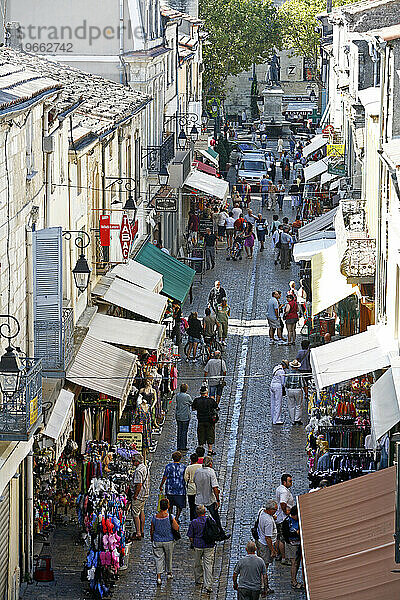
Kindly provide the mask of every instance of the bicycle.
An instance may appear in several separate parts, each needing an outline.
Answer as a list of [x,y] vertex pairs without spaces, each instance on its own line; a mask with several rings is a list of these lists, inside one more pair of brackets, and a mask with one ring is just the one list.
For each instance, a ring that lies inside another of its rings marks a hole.
[[223,346],[217,338],[216,332],[211,338],[207,338],[204,340],[203,351],[203,361],[205,365],[211,357],[215,351],[223,352]]
[[[197,360],[203,357],[203,351],[204,343],[202,338],[199,343],[197,345],[196,351],[195,360]],[[191,342],[188,341],[185,345],[184,348],[184,353],[187,359],[190,360],[188,356],[189,346],[192,346]],[[191,358],[193,358],[193,351],[191,347]]]

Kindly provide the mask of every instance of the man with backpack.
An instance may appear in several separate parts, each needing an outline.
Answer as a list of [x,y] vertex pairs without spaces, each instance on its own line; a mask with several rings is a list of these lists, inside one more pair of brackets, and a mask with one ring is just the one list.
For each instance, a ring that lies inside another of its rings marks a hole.
[[206,508],[203,504],[197,505],[197,517],[191,521],[187,534],[194,549],[195,554],[194,571],[196,585],[201,585],[201,576],[203,575],[204,586],[207,593],[211,593],[213,580],[213,568],[215,541],[210,541],[205,534],[207,519],[211,518],[206,516]]
[[205,505],[219,529],[219,536],[218,541],[223,541],[229,538],[231,534],[226,534],[222,527],[218,510],[220,505],[220,493],[218,481],[214,470],[212,467],[213,461],[211,456],[206,456],[203,462],[202,469],[197,470],[194,477],[194,481],[196,488],[196,493],[195,502],[197,506],[201,505]]

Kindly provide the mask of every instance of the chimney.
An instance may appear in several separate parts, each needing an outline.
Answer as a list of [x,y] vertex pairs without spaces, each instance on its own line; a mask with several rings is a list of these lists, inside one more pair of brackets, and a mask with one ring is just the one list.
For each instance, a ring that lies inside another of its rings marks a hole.
[[6,24],[5,45],[18,50],[22,50],[22,33],[21,26],[19,22],[10,22]]

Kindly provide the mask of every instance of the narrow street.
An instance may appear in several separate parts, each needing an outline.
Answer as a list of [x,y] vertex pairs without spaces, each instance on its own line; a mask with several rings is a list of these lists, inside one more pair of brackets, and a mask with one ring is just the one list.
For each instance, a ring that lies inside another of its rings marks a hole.
[[[290,425],[286,407],[283,412],[284,426],[271,426],[269,387],[272,369],[282,358],[293,359],[297,355],[300,339],[294,347],[269,345],[266,312],[268,299],[274,289],[286,290],[291,279],[298,281],[297,267],[292,265],[290,272],[274,265],[270,241],[267,237],[265,252],[260,254],[256,242],[253,260],[226,262],[226,243],[219,242],[215,269],[206,273],[202,284],[195,282],[192,305],[187,299],[183,312],[186,317],[195,309],[202,318],[209,291],[218,278],[226,290],[231,311],[228,341],[225,357],[228,373],[217,426],[214,465],[220,484],[222,522],[232,537],[226,543],[217,545],[214,568],[214,585],[210,600],[232,600],[237,597],[232,586],[232,572],[237,559],[244,555],[246,542],[252,537],[250,531],[258,511],[266,500],[273,498],[283,472],[292,473],[294,482],[293,495],[302,494],[308,490],[305,448],[306,438],[303,428]],[[207,597],[203,590],[194,586],[193,561],[186,532],[189,524],[188,506],[181,517],[181,539],[175,546],[173,565],[174,579],[157,588],[152,549],[149,534],[149,521],[157,506],[159,488],[165,464],[171,460],[171,454],[176,448],[175,403],[170,406],[155,453],[151,455],[151,494],[146,504],[146,535],[144,540],[132,543],[128,570],[122,571],[112,596],[114,600],[138,600],[144,598],[167,599],[180,597],[185,600]],[[79,580],[84,559],[83,547],[78,540],[78,525],[70,526],[56,530],[51,550],[55,572],[55,583],[29,585],[24,594],[24,600],[52,599],[76,600],[86,598],[85,585]],[[275,563],[269,569],[270,587],[275,590],[274,598],[289,600],[306,597],[304,593],[291,589],[290,567]],[[197,396],[204,378],[203,364],[194,365],[181,361],[179,365],[179,384],[187,381],[192,398]],[[197,446],[197,419],[193,415],[189,431],[189,450],[183,461],[188,464],[190,454]],[[252,207],[256,215],[260,209],[260,196],[252,195]],[[284,204],[284,214],[291,215],[288,196]],[[264,211],[266,218],[271,221],[272,212]]]
[[[284,412],[285,425],[272,427],[270,417],[269,383],[272,367],[283,358],[294,359],[298,349],[281,346],[270,346],[265,316],[267,302],[274,287],[285,291],[292,274],[296,280],[296,270],[285,272],[274,266],[270,248],[261,254],[255,249],[254,259],[234,263],[225,261],[225,246],[220,243],[216,268],[207,272],[202,285],[195,286],[193,304],[186,303],[184,315],[195,309],[203,316],[209,291],[215,279],[219,279],[226,290],[231,311],[231,322],[226,355],[228,382],[221,403],[220,420],[217,427],[214,464],[222,492],[222,519],[232,536],[225,544],[218,544],[214,569],[214,591],[210,598],[221,600],[236,598],[231,579],[235,561],[245,553],[245,545],[251,537],[250,530],[258,510],[266,499],[273,497],[283,471],[292,472],[294,480],[294,495],[303,493],[307,490],[304,428],[293,428]],[[117,600],[146,598],[199,598],[203,595],[194,585],[189,544],[186,534],[189,521],[187,508],[181,521],[182,540],[176,544],[174,555],[174,579],[157,589],[150,539],[134,543],[129,570],[122,577],[113,597]],[[174,410],[170,410],[154,458],[151,473],[151,494],[146,507],[149,517],[157,504],[158,490],[165,464],[170,461],[171,454],[176,448],[176,430]],[[270,568],[270,584],[277,598],[302,598],[303,594],[290,588],[290,567],[277,564]],[[192,398],[197,395],[203,379],[202,365],[192,365],[182,362],[180,368],[180,382],[187,381]],[[189,432],[189,450],[197,447],[196,429],[197,421],[193,416]],[[260,200],[254,196],[252,207],[254,212],[259,210]],[[185,458],[188,463],[190,450]]]

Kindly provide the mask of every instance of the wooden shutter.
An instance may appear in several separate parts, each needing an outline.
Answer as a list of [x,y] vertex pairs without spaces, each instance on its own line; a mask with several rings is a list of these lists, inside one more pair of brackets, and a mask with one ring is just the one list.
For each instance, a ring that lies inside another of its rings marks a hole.
[[55,375],[64,368],[62,324],[62,230],[59,226],[40,230],[33,232],[33,294],[34,316],[34,336],[35,358],[42,359],[43,375],[48,376]]

